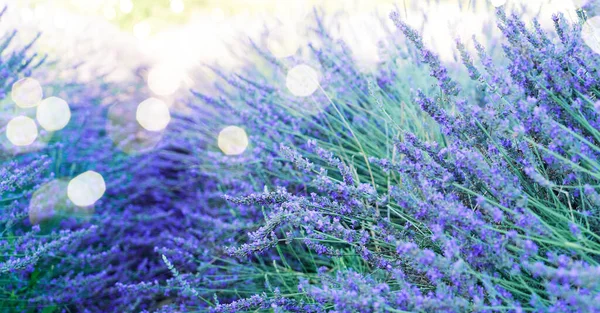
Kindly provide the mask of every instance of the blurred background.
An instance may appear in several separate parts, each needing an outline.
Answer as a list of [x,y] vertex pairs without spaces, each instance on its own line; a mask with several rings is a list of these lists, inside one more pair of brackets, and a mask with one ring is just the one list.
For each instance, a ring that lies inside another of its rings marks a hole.
[[11,0],[6,3],[8,10],[0,24],[2,28],[19,28],[18,39],[25,43],[41,32],[42,36],[36,44],[36,50],[64,63],[70,63],[76,70],[62,75],[76,75],[80,81],[89,81],[101,75],[108,81],[129,80],[136,77],[148,84],[148,92],[161,97],[171,97],[176,94],[183,95],[191,88],[201,89],[211,85],[216,76],[201,65],[217,65],[231,70],[245,62],[243,50],[251,39],[266,47],[275,57],[283,58],[297,53],[308,40],[307,26],[315,6],[328,13],[332,32],[347,42],[358,64],[366,71],[373,69],[378,61],[378,42],[385,34],[386,27],[394,28],[387,16],[392,10],[397,10],[404,19],[423,33],[426,44],[441,55],[442,61],[451,62],[456,59],[454,38],[460,37],[467,41],[475,34],[485,43],[500,33],[493,25],[494,7],[505,6],[523,13],[523,20],[538,15],[543,26],[552,27],[551,14],[562,11],[572,20],[576,19],[576,8],[587,4],[587,0],[409,0],[393,1],[371,0],[331,0],[321,1],[299,0],[47,0]]

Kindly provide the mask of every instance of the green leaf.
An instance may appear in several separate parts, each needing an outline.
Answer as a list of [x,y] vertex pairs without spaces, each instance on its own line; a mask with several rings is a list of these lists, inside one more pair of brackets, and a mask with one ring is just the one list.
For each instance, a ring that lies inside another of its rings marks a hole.
[[57,306],[47,306],[49,307],[45,307],[41,312],[42,313],[50,313],[54,312],[57,308]]

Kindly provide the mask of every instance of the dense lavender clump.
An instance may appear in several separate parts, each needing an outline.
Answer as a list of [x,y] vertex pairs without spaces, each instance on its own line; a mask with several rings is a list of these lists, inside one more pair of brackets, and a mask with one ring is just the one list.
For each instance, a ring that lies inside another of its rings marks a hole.
[[[190,233],[172,238],[168,246],[157,249],[172,261],[168,266],[180,269],[167,284],[175,303],[164,306],[162,310],[213,308],[214,313],[258,310],[360,312],[600,312],[599,162],[600,138],[598,131],[599,59],[580,39],[581,24],[568,22],[560,15],[555,15],[556,34],[542,30],[536,20],[530,29],[515,15],[508,16],[500,8],[496,13],[504,41],[505,66],[491,60],[484,46],[474,39],[476,59],[461,41],[457,42],[458,53],[479,91],[475,97],[467,88],[462,90],[436,55],[425,47],[419,33],[403,22],[395,12],[389,17],[414,45],[403,51],[393,36],[384,48],[388,55],[402,55],[422,63],[438,83],[434,89],[420,81],[407,82],[385,60],[374,74],[362,74],[354,65],[350,52],[325,32],[323,19],[317,17],[318,44],[309,46],[323,77],[322,90],[305,99],[323,107],[317,114],[307,114],[303,101],[290,96],[278,82],[289,67],[302,61],[292,58],[282,61],[265,57],[266,63],[238,75],[219,74],[224,80],[218,99],[198,94],[198,100],[216,109],[216,113],[194,103],[197,114],[177,119],[171,146],[161,154],[168,160],[169,183],[199,209],[186,208]],[[252,148],[239,158],[203,152],[211,147],[200,134],[213,134],[222,126],[221,112],[235,116],[251,136]],[[131,290],[151,289],[141,284]],[[260,55],[269,56],[255,45]]]

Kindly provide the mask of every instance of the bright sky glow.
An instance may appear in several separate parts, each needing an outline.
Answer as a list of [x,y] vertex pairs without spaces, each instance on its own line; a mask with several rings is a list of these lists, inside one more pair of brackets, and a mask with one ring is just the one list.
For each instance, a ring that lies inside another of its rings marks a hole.
[[185,6],[183,0],[170,0],[170,7],[171,11],[178,14],[183,12],[185,8]]
[[288,25],[282,25],[274,28],[270,30],[267,41],[267,46],[270,52],[277,58],[283,58],[288,57],[294,55],[297,51],[300,45],[300,39],[296,31],[296,28]]
[[151,26],[147,21],[143,21],[134,25],[133,30],[134,36],[138,38],[139,39],[144,39],[149,37],[151,33]]
[[127,14],[132,12],[134,6],[132,1],[130,0],[120,0],[120,2],[119,7],[122,13]]
[[491,0],[491,4],[495,7],[500,7],[504,5],[505,3],[506,5],[506,0]]
[[596,53],[600,54],[600,16],[594,16],[596,17],[589,18],[583,26],[582,28],[581,35],[584,42]]
[[109,6],[108,6],[103,9],[103,14],[106,19],[111,20],[115,19],[117,15],[116,11],[113,7]]

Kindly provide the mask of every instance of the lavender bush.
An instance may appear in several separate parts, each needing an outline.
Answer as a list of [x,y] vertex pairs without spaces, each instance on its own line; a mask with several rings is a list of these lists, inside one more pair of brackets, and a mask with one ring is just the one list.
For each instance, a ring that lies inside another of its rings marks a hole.
[[[161,156],[168,161],[169,183],[195,206],[186,209],[190,232],[173,237],[165,248],[157,248],[174,277],[163,285],[158,283],[127,286],[132,292],[167,289],[173,303],[162,306],[161,311],[206,310],[217,312],[247,311],[306,312],[596,312],[600,311],[598,212],[598,78],[598,58],[579,37],[586,11],[579,11],[580,22],[570,24],[561,14],[554,16],[555,32],[544,31],[535,19],[529,28],[516,16],[497,10],[498,26],[505,38],[502,47],[507,60],[495,63],[475,37],[474,46],[479,64],[460,40],[456,47],[473,83],[459,85],[433,51],[427,50],[418,32],[402,21],[396,12],[389,15],[399,30],[413,45],[405,51],[392,31],[389,44],[381,47],[389,58],[372,74],[360,74],[343,42],[336,42],[325,30],[322,19],[317,16],[316,31],[319,42],[309,45],[314,63],[323,74],[318,91],[308,98],[291,97],[281,82],[284,73],[301,59],[275,60],[257,44],[253,45],[263,59],[242,73],[227,75],[216,70],[225,83],[216,86],[221,96],[196,95],[203,105],[193,103],[197,115],[179,117],[171,129],[173,137]],[[240,157],[223,157],[206,142],[223,126],[221,114],[239,116],[238,122],[251,134],[252,149]],[[423,64],[438,85],[430,86],[417,69],[408,76],[389,64],[399,55]],[[312,112],[315,104],[324,106],[315,116]]]

